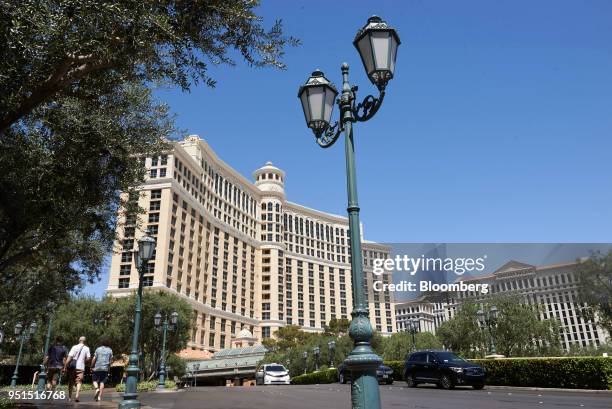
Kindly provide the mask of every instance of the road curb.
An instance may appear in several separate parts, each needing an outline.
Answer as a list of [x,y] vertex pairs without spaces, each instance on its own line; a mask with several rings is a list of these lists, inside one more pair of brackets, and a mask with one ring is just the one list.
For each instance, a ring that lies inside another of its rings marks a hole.
[[486,385],[486,389],[493,390],[506,390],[510,391],[514,390],[521,391],[558,392],[578,393],[601,394],[605,394],[612,395],[612,390],[603,390],[581,389],[555,388],[531,387],[524,387],[504,386],[490,385]]

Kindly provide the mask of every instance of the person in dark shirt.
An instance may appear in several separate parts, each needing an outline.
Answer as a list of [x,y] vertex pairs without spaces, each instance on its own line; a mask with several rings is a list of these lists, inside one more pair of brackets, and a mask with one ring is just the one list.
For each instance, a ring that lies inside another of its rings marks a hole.
[[43,363],[47,366],[47,390],[54,390],[56,387],[58,378],[60,377],[66,361],[68,352],[63,343],[63,338],[60,336],[56,336],[54,344],[48,350]]

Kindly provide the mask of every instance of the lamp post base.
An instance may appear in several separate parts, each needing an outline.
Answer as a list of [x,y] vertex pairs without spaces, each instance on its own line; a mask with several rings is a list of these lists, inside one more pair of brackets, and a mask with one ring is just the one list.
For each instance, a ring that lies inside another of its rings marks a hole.
[[45,391],[47,374],[43,366],[40,371],[39,376],[37,388],[37,391],[40,393]]
[[118,408],[121,409],[133,409],[140,408],[141,404],[139,400],[135,399],[130,399],[126,400],[123,400],[119,403]]
[[382,359],[377,355],[371,347],[370,342],[373,335],[373,330],[368,317],[368,311],[364,308],[356,308],[352,314],[353,318],[349,328],[349,335],[354,340],[355,347],[351,352],[344,362],[352,374],[351,395],[352,409],[381,409],[379,386],[376,371],[382,363]]

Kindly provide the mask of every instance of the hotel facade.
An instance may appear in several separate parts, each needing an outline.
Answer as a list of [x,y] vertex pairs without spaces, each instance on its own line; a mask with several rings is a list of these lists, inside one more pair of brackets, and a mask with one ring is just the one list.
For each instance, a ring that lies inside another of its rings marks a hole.
[[[193,308],[195,324],[189,345],[192,349],[215,351],[229,347],[242,328],[247,328],[259,340],[272,336],[279,327],[294,324],[307,331],[321,332],[331,319],[351,318],[352,298],[348,219],[287,201],[284,193],[285,173],[268,162],[253,173],[254,183],[247,179],[217,157],[205,141],[196,136],[189,136],[184,141],[174,142],[171,150],[156,157],[141,158],[148,174],[145,183],[136,189],[139,194],[132,198],[145,212],[137,216],[127,215],[122,208],[118,214],[117,241],[112,258],[107,293],[112,296],[126,296],[138,287],[138,274],[132,259],[133,251],[140,236],[148,229],[156,239],[156,251],[143,276],[144,290],[159,290],[178,295],[188,301]],[[372,272],[372,259],[388,257],[389,247],[363,240],[364,268],[364,284],[368,300],[371,323],[376,330],[385,335],[395,332],[395,314],[393,294],[373,291],[372,282],[377,279],[392,284],[391,272],[377,277]]]
[[400,302],[395,305],[398,331],[408,331],[408,320],[417,319],[419,330],[435,333],[440,323],[453,318],[463,302],[486,303],[490,297],[500,294],[511,294],[519,296],[525,304],[541,306],[540,319],[556,318],[560,324],[561,347],[568,351],[572,345],[579,347],[597,347],[606,343],[610,335],[599,323],[584,318],[580,311],[588,306],[578,301],[578,280],[575,273],[576,266],[575,262],[554,265],[536,266],[514,261],[510,261],[489,275],[461,280],[468,284],[488,284],[490,291],[487,295],[479,292],[456,292],[435,300],[429,300],[425,297],[405,302]]

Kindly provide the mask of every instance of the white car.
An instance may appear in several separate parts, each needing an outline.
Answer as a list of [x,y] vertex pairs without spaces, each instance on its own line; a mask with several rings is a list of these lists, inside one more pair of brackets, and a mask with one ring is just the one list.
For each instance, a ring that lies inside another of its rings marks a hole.
[[280,364],[273,363],[271,364],[264,364],[256,374],[256,385],[272,385],[277,384],[290,385],[290,376],[288,370],[284,366]]

